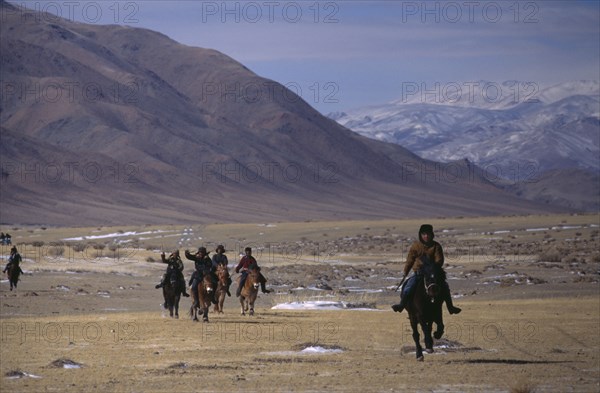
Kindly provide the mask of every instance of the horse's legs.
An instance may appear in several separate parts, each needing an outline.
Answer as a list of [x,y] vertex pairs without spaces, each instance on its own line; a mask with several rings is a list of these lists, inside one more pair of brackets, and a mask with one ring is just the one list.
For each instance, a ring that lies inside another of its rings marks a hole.
[[208,301],[207,303],[209,304],[205,304],[203,308],[203,322],[209,322],[208,313],[210,307],[210,303]]
[[224,300],[220,293],[218,298],[217,303],[215,306],[217,310],[217,314],[218,312],[219,314],[223,313],[223,300]]
[[197,315],[197,311],[196,303],[195,303],[191,306],[189,314],[193,322],[194,321],[198,321]]
[[178,311],[179,307],[180,295],[176,295],[174,304],[175,312],[175,318],[178,319],[179,317]]
[[432,328],[432,322],[427,322],[421,324],[424,336],[424,340],[427,354],[428,353],[433,353],[433,349]]
[[424,360],[422,347],[420,343],[420,336],[418,330],[418,323],[415,318],[411,317],[410,316],[410,320],[412,331],[412,336],[415,343],[416,351],[416,357],[417,361],[422,361]]
[[436,330],[433,334],[434,338],[437,340],[439,340],[443,335],[444,331],[444,327],[443,320],[439,319],[441,320],[436,321]]
[[250,310],[249,311],[249,315],[252,316],[254,315],[254,302],[251,302],[249,306]]
[[244,298],[244,297],[240,295],[239,300],[240,298],[241,310],[241,315],[245,315]]
[[438,305],[437,303],[433,322],[434,321],[436,324],[436,330],[433,334],[434,338],[437,340],[441,338],[444,332],[444,326],[442,312],[442,305],[440,302]]

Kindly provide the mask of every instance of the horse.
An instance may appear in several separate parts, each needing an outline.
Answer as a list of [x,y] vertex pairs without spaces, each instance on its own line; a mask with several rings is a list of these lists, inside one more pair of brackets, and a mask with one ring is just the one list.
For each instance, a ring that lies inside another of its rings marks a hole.
[[22,271],[20,267],[19,263],[17,263],[13,262],[8,269],[7,274],[10,284],[10,289],[12,292],[13,288],[13,286],[16,290],[19,279],[19,278]]
[[217,313],[223,313],[223,306],[225,298],[227,293],[230,276],[227,267],[228,266],[220,265],[217,268],[218,284],[215,295],[217,302],[214,306],[214,311]]
[[246,315],[245,312],[249,310],[249,315],[252,316],[254,315],[254,303],[257,297],[258,291],[260,284],[260,271],[257,269],[253,269],[248,271],[247,277],[243,287],[240,293],[241,315]]
[[202,311],[203,318],[203,322],[209,322],[208,315],[209,308],[211,304],[212,295],[215,289],[210,275],[211,274],[207,273],[203,275],[203,279],[198,283],[197,290],[198,298],[194,293],[193,303],[190,309],[189,313],[193,321],[198,321],[198,311]]
[[165,309],[169,309],[170,317],[174,317],[175,313],[175,318],[179,318],[178,312],[181,295],[181,291],[179,285],[177,274],[173,271],[167,279],[163,287],[163,295],[165,300],[164,307]]
[[441,318],[442,312],[442,302],[441,293],[444,277],[444,271],[426,258],[422,258],[423,264],[420,275],[417,279],[416,287],[412,298],[408,303],[406,307],[409,317],[412,330],[412,336],[415,342],[416,348],[416,357],[418,362],[424,360],[418,327],[420,325],[424,336],[425,350],[428,353],[433,353],[432,325],[436,321],[437,329],[433,336],[438,340],[443,333],[444,326]]

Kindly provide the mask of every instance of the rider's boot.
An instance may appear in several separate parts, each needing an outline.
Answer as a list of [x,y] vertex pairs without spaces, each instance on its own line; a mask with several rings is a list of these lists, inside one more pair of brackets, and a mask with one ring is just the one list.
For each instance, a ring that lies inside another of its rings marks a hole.
[[261,282],[261,289],[263,293],[267,294],[273,291],[266,289],[266,285],[265,282]]
[[160,283],[155,286],[156,289],[162,288],[165,284],[166,280],[165,281],[165,276],[162,277],[164,278],[162,278]]
[[450,314],[457,314],[461,312],[461,308],[456,307],[453,305],[452,296],[451,296],[448,284],[446,282],[445,286],[444,295],[444,299],[446,303],[447,309]]
[[392,305],[392,309],[396,312],[401,312],[405,309],[407,301],[408,301],[408,296],[406,295],[404,296],[402,296],[401,299],[400,303]]

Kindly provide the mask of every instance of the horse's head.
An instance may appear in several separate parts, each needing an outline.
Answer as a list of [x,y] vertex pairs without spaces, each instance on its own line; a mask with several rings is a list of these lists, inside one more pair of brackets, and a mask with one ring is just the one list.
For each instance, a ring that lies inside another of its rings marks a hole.
[[213,284],[210,274],[205,274],[202,281],[205,289],[207,293],[211,293],[216,288],[213,288]]
[[253,269],[249,271],[247,279],[246,278],[247,285],[252,285],[256,291],[260,286],[260,273],[258,269]]
[[229,277],[229,273],[227,267],[223,265],[219,265],[217,268],[217,275],[218,277],[220,282],[226,283]]
[[434,302],[439,296],[441,292],[441,285],[440,281],[441,271],[427,256],[423,256],[419,259],[421,259],[422,265],[421,271],[423,275],[426,292],[431,301]]

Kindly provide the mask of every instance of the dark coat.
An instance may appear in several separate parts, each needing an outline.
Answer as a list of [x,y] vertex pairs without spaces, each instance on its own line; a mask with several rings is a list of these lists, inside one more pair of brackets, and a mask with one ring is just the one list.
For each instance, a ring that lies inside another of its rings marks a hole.
[[404,274],[408,275],[411,269],[411,267],[416,273],[421,269],[422,265],[420,258],[425,255],[440,268],[444,265],[444,256],[442,246],[437,242],[432,240],[426,244],[420,241],[415,241],[409,250],[404,267]]

